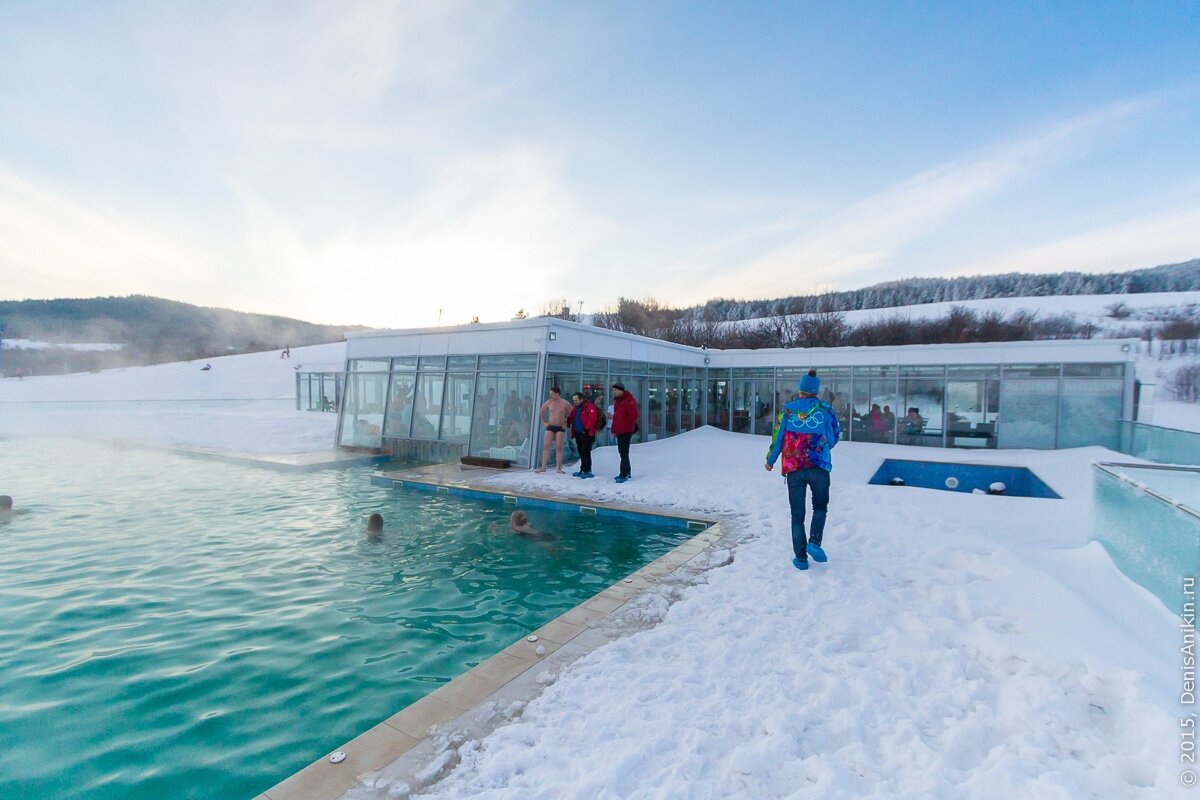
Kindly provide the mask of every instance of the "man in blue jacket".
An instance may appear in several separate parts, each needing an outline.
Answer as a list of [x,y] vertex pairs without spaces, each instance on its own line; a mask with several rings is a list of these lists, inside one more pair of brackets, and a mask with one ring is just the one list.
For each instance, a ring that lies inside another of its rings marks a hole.
[[[814,370],[810,370],[799,382],[799,398],[786,404],[779,414],[765,465],[766,471],[772,471],[775,462],[782,455],[782,472],[787,482],[790,507],[794,556],[793,565],[800,570],[808,570],[808,556],[820,563],[828,560],[821,546],[829,499],[830,475],[832,465],[830,452],[839,440],[840,430],[836,415],[832,407],[817,398],[821,383]],[[813,495],[813,514],[809,536],[805,535],[805,495],[810,487]]]

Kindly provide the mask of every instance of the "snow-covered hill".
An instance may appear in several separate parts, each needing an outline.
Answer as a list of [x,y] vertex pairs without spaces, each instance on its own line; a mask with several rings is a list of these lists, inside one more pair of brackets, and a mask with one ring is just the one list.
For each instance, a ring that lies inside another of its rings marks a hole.
[[345,343],[292,348],[290,359],[280,358],[280,350],[193,361],[65,375],[0,379],[0,437],[27,436],[45,437],[66,436],[128,441],[247,454],[288,454],[332,448],[336,415],[293,410],[297,370],[342,370],[344,362]]
[[[1159,293],[1016,297],[932,303],[909,306],[871,309],[842,312],[847,323],[855,326],[899,315],[912,320],[942,318],[954,307],[965,307],[981,313],[998,312],[1008,315],[1023,311],[1046,317],[1072,313],[1080,322],[1090,322],[1096,326],[1100,335],[1157,325],[1154,320],[1173,312],[1200,316],[1200,292],[1165,292]],[[755,318],[724,324],[753,327],[769,324],[771,318]],[[1111,309],[1121,305],[1129,313],[1114,317]]]
[[[148,366],[113,369],[102,372],[0,379],[0,402],[99,401],[143,401],[252,400],[295,398],[295,375],[298,370],[342,370],[344,362],[345,342],[292,348],[290,359],[281,358],[278,350]],[[211,365],[211,370],[203,371],[205,364]]]

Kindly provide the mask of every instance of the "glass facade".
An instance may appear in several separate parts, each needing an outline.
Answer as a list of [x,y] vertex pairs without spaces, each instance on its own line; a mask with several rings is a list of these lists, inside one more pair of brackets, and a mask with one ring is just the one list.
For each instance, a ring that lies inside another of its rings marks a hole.
[[387,359],[360,359],[349,362],[346,380],[346,397],[342,415],[339,421],[338,445],[350,447],[380,448],[386,403],[389,363]]
[[302,411],[337,412],[341,405],[345,373],[339,372],[297,372],[297,398],[296,409]]
[[[555,354],[546,355],[542,396],[537,396],[539,357],[535,354],[360,359],[348,362],[337,442],[348,447],[380,447],[383,438],[433,440],[460,444],[472,455],[507,459],[522,465],[540,463],[543,427],[537,414],[552,385],[558,385],[567,401],[578,390],[611,414],[611,384],[620,381],[639,402],[640,416],[635,442],[654,441],[708,425],[742,433],[770,435],[781,406],[797,397],[797,384],[808,368],[780,367],[717,369]],[[1057,448],[1098,445],[1116,449],[1123,439],[1122,421],[1127,377],[1124,363],[1003,365],[818,366],[822,399],[835,409],[844,440],[917,446],[973,448]],[[315,373],[298,377],[298,404],[318,411],[325,403],[315,399],[330,386],[338,396],[340,389]],[[616,442],[607,429],[597,437],[597,447]],[[578,458],[573,441],[568,438],[564,453],[569,460]]]

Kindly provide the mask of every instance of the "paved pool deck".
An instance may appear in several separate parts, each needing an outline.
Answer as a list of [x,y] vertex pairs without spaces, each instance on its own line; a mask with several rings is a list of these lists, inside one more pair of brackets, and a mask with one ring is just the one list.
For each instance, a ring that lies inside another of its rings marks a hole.
[[[602,508],[701,521],[709,527],[667,553],[508,646],[501,651],[333,751],[346,754],[341,763],[332,763],[326,755],[266,791],[254,800],[337,800],[373,773],[393,784],[406,783],[413,792],[432,784],[440,775],[440,769],[431,769],[444,750],[444,734],[454,731],[476,739],[508,721],[494,711],[533,699],[543,690],[545,673],[555,673],[621,635],[602,624],[643,593],[654,589],[667,576],[685,569],[703,570],[712,566],[707,551],[726,536],[720,520],[680,514],[679,510],[638,505],[605,503]],[[521,499],[573,503],[596,507],[595,499],[570,494],[501,491],[486,480],[501,471],[446,464],[381,473],[380,477],[401,487],[406,483],[487,491]]]

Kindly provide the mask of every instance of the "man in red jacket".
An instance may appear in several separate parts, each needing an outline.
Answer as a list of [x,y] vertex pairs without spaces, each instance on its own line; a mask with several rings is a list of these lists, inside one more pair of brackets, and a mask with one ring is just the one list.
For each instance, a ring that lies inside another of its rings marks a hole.
[[620,457],[620,473],[614,480],[618,483],[625,483],[631,476],[631,469],[629,454],[631,439],[638,427],[639,410],[636,399],[626,391],[622,383],[618,382],[612,385],[613,395],[613,412],[610,430],[616,438]]
[[573,408],[568,418],[568,428],[576,443],[580,456],[580,469],[572,474],[576,477],[585,479],[594,477],[592,470],[591,450],[595,440],[599,418],[599,410],[590,398],[586,398],[581,392],[575,392],[572,396]]

